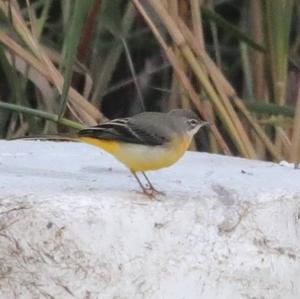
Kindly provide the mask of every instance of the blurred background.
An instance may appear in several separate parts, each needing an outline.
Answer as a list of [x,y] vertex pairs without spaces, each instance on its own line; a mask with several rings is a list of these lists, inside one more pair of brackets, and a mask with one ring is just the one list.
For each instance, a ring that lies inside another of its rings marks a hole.
[[295,0],[191,0],[37,0],[0,0],[0,138],[13,138],[22,136],[60,132],[69,132],[113,118],[130,116],[143,111],[165,111],[181,107],[193,109],[203,118],[213,123],[210,130],[205,129],[196,136],[192,149],[216,153],[231,154],[253,159],[300,162],[300,2]]

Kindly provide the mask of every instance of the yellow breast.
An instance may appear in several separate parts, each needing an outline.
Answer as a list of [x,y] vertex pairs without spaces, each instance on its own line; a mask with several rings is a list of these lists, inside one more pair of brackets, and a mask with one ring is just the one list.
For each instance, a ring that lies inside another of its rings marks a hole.
[[175,138],[173,142],[162,146],[150,146],[138,144],[124,143],[108,140],[103,140],[94,138],[86,137],[81,137],[80,140],[93,145],[99,147],[103,149],[111,154],[126,166],[133,171],[141,171],[154,170],[162,168],[167,167],[175,163],[184,153],[188,148],[191,142],[191,138]]

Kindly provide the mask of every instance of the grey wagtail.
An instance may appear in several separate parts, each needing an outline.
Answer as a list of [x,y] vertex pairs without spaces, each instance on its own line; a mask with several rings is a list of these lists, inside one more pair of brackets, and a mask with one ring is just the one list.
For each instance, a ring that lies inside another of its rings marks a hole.
[[[201,120],[193,111],[185,109],[174,109],[167,113],[151,112],[145,112],[132,116],[134,117],[116,119],[103,123],[99,125],[84,129],[78,132],[77,138],[84,142],[101,148],[111,154],[128,168],[136,179],[141,188],[146,195],[153,196],[154,193],[163,193],[156,190],[146,175],[145,171],[158,169],[170,166],[180,159],[188,148],[194,136],[202,126],[208,125],[210,123]],[[149,185],[145,187],[137,176],[136,172],[141,172]]]
[[[170,166],[180,159],[188,148],[191,142],[193,137],[201,127],[210,124],[207,122],[201,121],[193,111],[185,109],[174,109],[167,113],[151,112],[144,112],[133,116],[133,117],[116,119],[91,127],[80,130],[76,135],[54,135],[30,136],[24,138],[35,139],[48,139],[69,140],[74,141],[78,140],[101,148],[111,154],[129,169],[146,195],[152,196],[156,193],[163,193],[156,190],[146,175],[145,171],[158,169]],[[141,172],[146,180],[149,186],[144,186],[135,172]]]

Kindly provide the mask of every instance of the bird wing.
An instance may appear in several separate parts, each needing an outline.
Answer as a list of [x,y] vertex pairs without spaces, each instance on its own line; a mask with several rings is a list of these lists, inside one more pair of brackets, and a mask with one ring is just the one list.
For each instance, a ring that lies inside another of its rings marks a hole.
[[145,120],[141,122],[133,118],[123,118],[121,119],[117,119],[95,126],[82,130],[78,132],[79,137],[88,137],[108,140],[112,140],[130,143],[148,145],[161,145],[168,141],[164,134],[159,134],[161,130],[153,121],[150,123]]

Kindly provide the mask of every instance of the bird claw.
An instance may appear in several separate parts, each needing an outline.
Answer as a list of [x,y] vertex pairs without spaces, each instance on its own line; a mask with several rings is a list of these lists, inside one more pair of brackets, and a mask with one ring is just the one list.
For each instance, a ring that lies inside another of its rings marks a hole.
[[144,188],[143,191],[143,193],[149,197],[150,198],[155,198],[156,195],[163,195],[164,197],[165,193],[160,191],[159,191],[152,187],[147,187],[149,188]]

